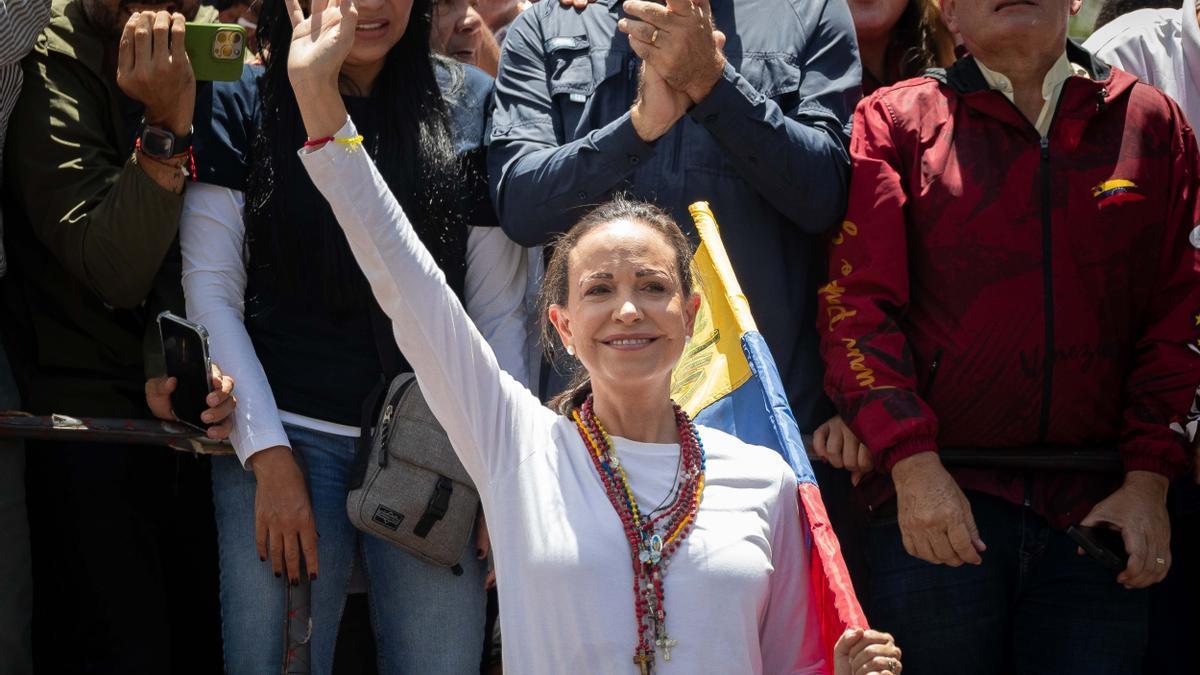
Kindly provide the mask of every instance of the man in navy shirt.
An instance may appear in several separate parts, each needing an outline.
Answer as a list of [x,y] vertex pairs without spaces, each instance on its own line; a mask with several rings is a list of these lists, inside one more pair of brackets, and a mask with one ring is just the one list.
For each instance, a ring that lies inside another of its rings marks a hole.
[[732,264],[776,361],[801,429],[811,431],[833,415],[822,389],[816,330],[816,289],[824,277],[824,234],[841,219],[845,206],[849,166],[847,121],[860,95],[860,71],[851,18],[845,0],[735,0],[710,7],[708,1],[670,0],[666,6],[637,0],[598,0],[580,11],[547,1],[530,7],[511,25],[501,58],[489,155],[492,194],[504,229],[517,243],[540,246],[571,226],[586,207],[619,190],[659,203],[690,231],[689,203],[707,199],[718,219]]

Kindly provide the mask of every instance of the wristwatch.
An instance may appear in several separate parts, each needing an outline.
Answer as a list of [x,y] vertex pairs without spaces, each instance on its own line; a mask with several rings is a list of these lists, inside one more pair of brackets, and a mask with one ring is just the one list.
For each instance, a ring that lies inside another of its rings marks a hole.
[[190,127],[187,134],[177,135],[169,130],[147,124],[143,118],[142,126],[138,141],[138,147],[142,153],[151,158],[163,161],[167,161],[188,151],[191,145],[192,134]]

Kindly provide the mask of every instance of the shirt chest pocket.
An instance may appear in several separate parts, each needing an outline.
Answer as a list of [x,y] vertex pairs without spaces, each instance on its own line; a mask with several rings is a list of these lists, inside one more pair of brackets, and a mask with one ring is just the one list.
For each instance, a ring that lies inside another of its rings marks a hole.
[[597,91],[604,82],[621,74],[628,59],[626,55],[616,51],[593,50],[586,35],[553,37],[544,43],[548,90],[553,104],[558,114],[556,121],[562,125],[560,131],[565,141],[573,140],[619,116],[631,101],[625,101],[623,91],[614,91],[615,95],[597,96]]

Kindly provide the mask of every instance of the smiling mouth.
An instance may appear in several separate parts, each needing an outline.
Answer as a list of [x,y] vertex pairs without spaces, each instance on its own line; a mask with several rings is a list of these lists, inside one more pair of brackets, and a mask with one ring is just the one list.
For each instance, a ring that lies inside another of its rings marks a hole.
[[381,29],[388,25],[388,21],[377,21],[370,22],[359,22],[356,27],[356,32],[362,31],[363,32]]
[[601,341],[604,345],[620,349],[638,349],[647,346],[659,338],[646,336],[637,336],[635,337],[625,337],[606,339]]
[[996,7],[995,12],[999,12],[1005,9],[1022,6],[1037,7],[1035,3],[1024,0],[1017,0],[1015,1],[1003,2]]

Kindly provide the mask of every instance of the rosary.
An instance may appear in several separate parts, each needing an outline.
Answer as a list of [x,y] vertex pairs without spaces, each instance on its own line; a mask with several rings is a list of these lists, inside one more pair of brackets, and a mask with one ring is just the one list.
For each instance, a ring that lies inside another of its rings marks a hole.
[[632,659],[642,675],[651,675],[656,661],[656,648],[662,651],[664,661],[670,661],[671,650],[679,644],[666,633],[663,578],[668,562],[692,529],[704,488],[705,453],[694,424],[676,404],[674,409],[680,440],[680,476],[683,482],[673,502],[659,513],[645,516],[641,513],[609,436],[594,414],[592,397],[571,413],[599,475],[610,502],[621,520],[630,549],[634,578],[633,590],[638,640]]

